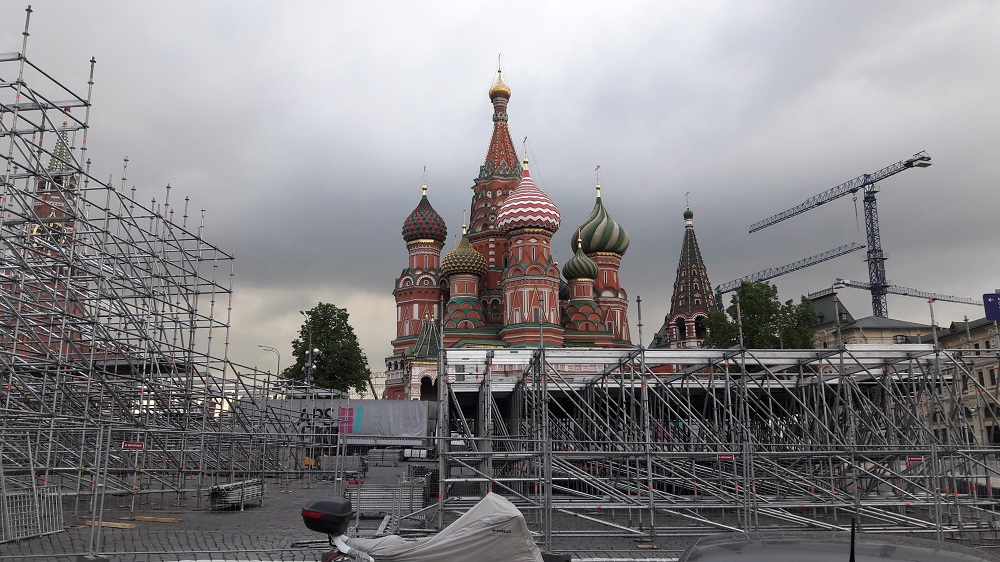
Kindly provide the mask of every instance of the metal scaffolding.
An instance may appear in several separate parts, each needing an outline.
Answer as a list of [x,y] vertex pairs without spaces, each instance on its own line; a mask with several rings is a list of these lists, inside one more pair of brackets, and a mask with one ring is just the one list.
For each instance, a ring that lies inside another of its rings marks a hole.
[[992,428],[997,425],[997,393],[974,379],[959,350],[938,350],[933,345],[847,346],[836,350],[568,350],[447,350],[446,395],[452,414],[451,430],[465,433],[460,447],[442,450],[440,501],[457,504],[477,498],[487,488],[509,496],[526,512],[535,514],[540,536],[549,544],[554,536],[598,532],[645,538],[670,535],[694,535],[731,530],[793,529],[848,529],[853,516],[870,532],[930,532],[939,538],[967,532],[992,532],[999,520],[993,483],[999,483],[998,447],[991,443]]
[[[847,529],[853,516],[865,531],[929,533],[941,537],[1000,530],[994,482],[998,482],[998,393],[973,377],[968,355],[928,345],[852,346],[816,350],[453,349],[440,352],[437,436],[428,440],[438,455],[436,482],[440,507],[467,507],[489,490],[504,494],[524,510],[547,547],[555,537],[599,533],[645,538],[778,528]],[[254,481],[254,498],[263,501],[261,481],[280,482],[316,464],[305,456],[334,450],[334,473],[346,473],[344,456],[354,437],[298,429],[289,397],[320,398],[270,374],[234,365],[228,358],[233,256],[204,241],[205,212],[193,218],[187,198],[176,207],[168,185],[161,201],[140,202],[124,171],[119,186],[92,175],[86,149],[94,60],[85,96],[76,94],[26,58],[27,22],[21,52],[0,54],[0,436],[0,543],[61,530],[64,509],[100,521],[110,496],[118,509],[203,501],[211,488]],[[93,551],[102,527],[95,524],[89,551]]]
[[86,94],[76,93],[27,58],[29,9],[20,52],[0,54],[0,332],[0,492],[6,500],[0,508],[0,542],[62,530],[60,506],[49,498],[74,498],[74,508],[98,514],[104,494],[129,494],[135,502],[148,495],[179,497],[190,491],[259,474],[271,464],[287,465],[280,439],[266,439],[264,428],[287,425],[255,405],[278,380],[270,375],[238,367],[228,360],[233,256],[204,240],[205,214],[192,214],[188,198],[176,206],[168,185],[160,201],[139,202],[135,188],[126,189],[127,158],[118,187],[93,175],[86,149],[95,61],[91,58]]

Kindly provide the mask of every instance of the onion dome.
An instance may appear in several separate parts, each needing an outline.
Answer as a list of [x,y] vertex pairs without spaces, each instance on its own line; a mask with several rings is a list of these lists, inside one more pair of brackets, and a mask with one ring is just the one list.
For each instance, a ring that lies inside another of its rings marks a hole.
[[489,91],[489,96],[491,100],[497,97],[502,97],[508,99],[511,97],[511,89],[502,81],[502,70],[498,69],[498,73],[496,81]]
[[[602,202],[599,183],[596,188],[597,192],[596,201],[593,211],[578,230],[578,235],[586,254],[601,253],[612,253],[623,256],[629,247],[629,238],[627,232],[611,217]],[[572,246],[575,251],[580,243],[575,238]]]
[[441,271],[443,275],[448,276],[459,274],[473,274],[481,277],[486,274],[487,267],[487,263],[483,254],[474,248],[469,241],[466,229],[466,225],[463,225],[463,235],[458,245],[444,257],[441,263]]
[[565,278],[569,280],[576,279],[596,279],[599,273],[599,268],[597,264],[583,252],[582,245],[578,242],[576,252],[574,256],[566,263],[563,269],[563,274]]
[[422,187],[422,198],[418,205],[405,221],[402,227],[402,235],[406,243],[422,239],[438,241],[443,243],[447,238],[447,228],[443,219],[432,207],[427,197],[427,187],[425,183]]
[[549,197],[536,186],[530,176],[527,159],[525,160],[523,173],[518,187],[510,193],[502,205],[497,216],[497,226],[502,232],[507,233],[520,228],[539,228],[554,232],[559,228],[561,217],[558,209]]

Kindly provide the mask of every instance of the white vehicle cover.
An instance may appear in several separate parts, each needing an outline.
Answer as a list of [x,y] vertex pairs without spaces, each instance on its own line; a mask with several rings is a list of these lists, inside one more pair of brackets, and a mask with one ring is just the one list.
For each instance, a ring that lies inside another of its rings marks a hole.
[[541,554],[533,539],[521,513],[510,501],[494,493],[489,493],[476,505],[443,530],[435,535],[414,540],[407,540],[395,535],[372,539],[347,539],[348,545],[372,556],[376,562],[469,562],[542,562]]

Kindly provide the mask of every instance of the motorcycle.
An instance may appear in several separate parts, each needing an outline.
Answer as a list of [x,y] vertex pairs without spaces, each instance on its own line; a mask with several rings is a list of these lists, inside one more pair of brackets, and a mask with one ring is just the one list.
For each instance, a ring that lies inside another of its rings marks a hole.
[[396,535],[368,539],[352,538],[346,536],[354,513],[350,499],[342,498],[314,500],[302,509],[303,522],[310,530],[327,534],[332,550],[322,553],[321,562],[465,562],[472,560],[479,562],[566,562],[568,557],[541,553],[519,510],[508,500],[495,493],[489,493],[467,512],[437,534],[417,539],[408,540]]

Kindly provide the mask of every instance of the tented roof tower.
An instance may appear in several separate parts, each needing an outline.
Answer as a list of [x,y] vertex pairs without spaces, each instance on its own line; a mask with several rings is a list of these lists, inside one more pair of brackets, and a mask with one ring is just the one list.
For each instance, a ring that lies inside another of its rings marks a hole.
[[693,225],[693,213],[688,205],[684,213],[685,231],[674,286],[669,314],[665,317],[664,324],[654,337],[651,348],[665,348],[700,347],[707,334],[704,324],[709,312],[715,305],[713,293],[705,265],[698,244]]

